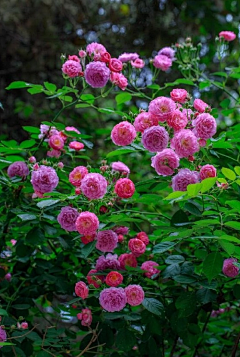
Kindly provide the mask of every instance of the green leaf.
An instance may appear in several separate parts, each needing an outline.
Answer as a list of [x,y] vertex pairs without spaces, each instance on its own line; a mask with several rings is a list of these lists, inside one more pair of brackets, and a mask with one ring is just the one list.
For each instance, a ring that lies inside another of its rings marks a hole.
[[222,168],[221,172],[222,172],[225,177],[231,180],[235,180],[236,178],[236,174],[234,173],[235,172],[227,168]]
[[128,329],[126,328],[121,328],[118,332],[116,338],[116,345],[118,350],[123,351],[129,351],[133,348],[136,343],[136,339],[134,333]]
[[164,242],[160,243],[154,246],[153,250],[153,254],[160,254],[171,249],[172,248],[178,243],[175,242]]
[[93,104],[95,100],[95,97],[91,94],[82,94],[80,98],[81,100],[90,104]]
[[167,257],[165,261],[166,264],[177,264],[181,263],[185,261],[185,258],[183,256],[179,255],[171,255]]
[[207,303],[215,301],[217,297],[217,294],[213,291],[209,289],[205,288],[202,288],[197,291],[196,296],[198,301],[203,304],[207,304]]
[[227,242],[224,240],[220,240],[218,241],[222,248],[226,251],[228,255],[232,255],[234,253],[235,249],[235,245],[231,243]]
[[16,82],[12,82],[7,88],[6,86],[6,90],[15,89],[30,87],[34,86],[34,84],[29,83],[22,81],[14,81]]
[[178,84],[182,84],[191,85],[195,85],[195,83],[193,81],[185,79],[186,78],[181,78],[179,79],[178,79],[173,83]]
[[208,254],[203,263],[203,272],[210,282],[213,278],[214,278],[222,271],[223,261],[222,255],[216,251],[209,254]]
[[201,183],[197,183],[195,184],[189,184],[187,187],[187,192],[190,197],[197,196],[200,191],[202,186]]
[[111,152],[106,155],[107,158],[114,157],[114,156],[118,156],[134,152],[136,152],[136,150],[134,149],[118,149],[116,150]]
[[146,309],[150,312],[158,316],[160,316],[162,315],[164,311],[164,307],[162,303],[157,300],[153,298],[145,298],[142,303],[142,304],[145,308]]
[[1,308],[0,309],[0,316],[8,316],[8,315],[7,311]]
[[196,282],[196,278],[188,275],[180,274],[182,275],[177,275],[173,276],[173,280],[181,284],[191,284],[195,282]]
[[196,307],[196,296],[194,292],[189,292],[185,291],[181,293],[181,294],[177,299],[175,303],[176,308],[179,310],[179,317],[185,317],[189,316],[195,311]]
[[240,222],[233,221],[229,221],[229,222],[224,223],[224,225],[234,229],[236,230],[240,230]]
[[43,244],[45,240],[45,236],[43,231],[42,229],[38,227],[34,227],[28,232],[25,239],[28,244],[32,246],[38,245],[42,245]]
[[207,80],[205,81],[203,81],[199,83],[199,86],[200,90],[208,87],[211,86],[211,82]]
[[201,216],[202,214],[202,213],[196,205],[190,202],[187,202],[184,206],[185,209],[192,214],[196,216]]
[[228,108],[231,102],[230,103],[230,99],[227,98],[225,99],[224,100],[220,102],[220,106],[223,108]]
[[181,191],[175,191],[171,193],[166,197],[165,196],[164,200],[170,200],[184,196],[188,193],[187,192]]
[[36,141],[32,139],[28,140],[26,140],[22,142],[21,141],[20,147],[23,148],[29,148],[35,145]]
[[43,90],[43,86],[41,85],[33,85],[35,86],[31,86],[33,87],[27,90],[29,94],[30,93],[31,95],[35,94],[38,94],[42,92]]
[[120,94],[116,95],[115,99],[117,103],[117,105],[119,105],[129,101],[132,99],[132,95],[128,93],[118,93]]
[[33,220],[37,218],[36,215],[30,214],[18,214],[20,215],[16,215],[23,221],[26,221]]
[[231,201],[226,201],[225,203],[230,206],[230,207],[239,211],[240,213],[240,201],[236,200],[229,200]]
[[176,226],[183,226],[188,224],[189,220],[187,214],[182,210],[177,210],[179,211],[175,212],[171,219],[171,225]]
[[37,203],[37,206],[42,209],[43,208],[51,206],[59,202],[61,200],[59,199],[46,199],[48,200],[43,200]]
[[236,166],[235,168],[234,166],[234,170],[237,174],[238,175],[240,176],[240,166]]
[[139,203],[148,204],[148,205],[153,204],[158,204],[160,203],[160,199],[161,199],[159,195],[153,194],[147,194],[143,195],[137,199],[138,204]]
[[23,129],[28,132],[36,134],[39,134],[40,133],[40,129],[35,127],[29,126],[23,126]]
[[96,240],[93,241],[87,244],[83,247],[81,251],[83,256],[85,257],[83,258],[87,258],[91,252],[95,249],[96,244]]
[[57,88],[55,84],[47,82],[44,82],[44,85],[48,91],[53,92],[55,92]]
[[217,178],[215,177],[212,177],[204,179],[201,183],[201,193],[204,193],[210,190],[215,184],[217,180]]

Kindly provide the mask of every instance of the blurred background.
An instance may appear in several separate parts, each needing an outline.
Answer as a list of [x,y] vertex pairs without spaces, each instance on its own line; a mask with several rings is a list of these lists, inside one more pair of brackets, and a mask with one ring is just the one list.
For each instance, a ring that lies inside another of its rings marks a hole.
[[[221,30],[230,30],[238,34],[238,30],[240,14],[240,0],[234,0],[98,0],[1,0],[0,13],[0,98],[4,111],[0,109],[0,132],[1,138],[20,140],[28,138],[28,134],[20,128],[24,125],[38,125],[43,120],[50,121],[59,107],[58,101],[47,101],[42,94],[31,96],[25,89],[4,91],[11,81],[21,80],[39,84],[45,81],[56,83],[60,88],[63,84],[60,56],[62,53],[69,54],[77,54],[78,50],[85,47],[90,42],[101,42],[114,57],[118,57],[122,52],[138,52],[142,58],[150,58],[161,48],[184,40],[187,36],[191,36],[196,44],[199,40],[204,44],[201,53],[204,58],[204,63],[211,69],[215,70],[212,60],[214,53],[214,38]],[[71,117],[65,118],[76,124],[87,133],[91,129],[90,120],[98,120],[100,124],[104,119],[98,113],[71,110]],[[159,79],[161,84],[167,81],[172,81],[181,76],[174,68],[168,73],[162,73]],[[232,56],[229,62],[236,63],[237,50],[239,40],[231,44]],[[215,91],[211,96],[212,106],[218,102],[219,93]],[[210,93],[205,93],[208,98]]]

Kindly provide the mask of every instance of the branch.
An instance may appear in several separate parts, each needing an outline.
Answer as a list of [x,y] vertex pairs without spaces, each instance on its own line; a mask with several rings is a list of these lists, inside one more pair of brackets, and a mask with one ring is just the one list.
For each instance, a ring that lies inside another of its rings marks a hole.
[[240,338],[240,332],[237,336],[237,338],[235,342],[231,356],[232,357],[236,357],[236,353],[237,351]]

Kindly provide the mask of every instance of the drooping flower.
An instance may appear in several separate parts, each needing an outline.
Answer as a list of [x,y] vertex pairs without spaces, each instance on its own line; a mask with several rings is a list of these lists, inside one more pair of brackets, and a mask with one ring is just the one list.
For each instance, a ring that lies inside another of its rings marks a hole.
[[128,166],[123,163],[119,161],[111,163],[111,167],[113,171],[116,171],[126,175],[130,174],[130,170]]
[[120,266],[124,271],[126,268],[126,266],[135,267],[137,267],[137,262],[136,258],[133,254],[129,253],[124,253],[119,256],[118,261],[120,262]]
[[120,275],[120,273],[116,271],[113,271],[109,273],[108,274],[106,277],[105,283],[109,286],[113,287],[117,287],[119,285],[123,282],[123,277],[121,273]]
[[52,167],[41,165],[37,170],[33,171],[32,170],[31,180],[34,190],[42,194],[49,192],[51,192],[57,187],[59,180],[59,179],[56,172]]
[[111,252],[116,248],[118,241],[118,237],[116,233],[114,231],[110,230],[106,230],[98,232],[97,237],[97,241],[96,248],[101,251],[104,252]]
[[142,112],[136,116],[136,117],[133,124],[136,130],[137,131],[143,133],[147,128],[158,125],[158,118],[151,114],[151,113],[142,111],[144,112]]
[[158,55],[163,55],[168,57],[173,60],[174,58],[175,53],[174,49],[173,49],[170,47],[165,47],[161,49],[158,53]]
[[113,270],[119,270],[120,268],[120,261],[119,263],[117,254],[113,254],[109,253],[105,256],[101,256],[97,259],[96,264],[96,270],[99,271],[110,269]]
[[77,61],[73,60],[67,60],[62,66],[62,72],[67,75],[71,78],[78,77],[82,70],[81,64]]
[[98,199],[103,198],[107,191],[107,185],[108,185],[107,181],[101,174],[97,173],[90,173],[85,175],[81,182],[81,186],[80,187],[82,192],[87,198],[92,199]]
[[161,96],[162,97],[158,97],[150,102],[149,105],[149,113],[153,114],[152,115],[157,117],[159,121],[163,122],[170,118],[171,117],[173,112],[176,108],[176,103],[170,98],[165,97]]
[[194,171],[190,171],[189,169],[180,169],[177,175],[175,175],[172,179],[172,185],[173,191],[186,191],[189,184],[194,184],[199,182],[199,176],[198,172]]
[[154,57],[153,62],[153,66],[157,68],[162,70],[163,71],[167,71],[172,65],[172,61],[168,56],[162,55],[158,55]]
[[173,174],[175,169],[180,166],[179,165],[179,158],[175,152],[171,149],[165,149],[153,156],[151,159],[152,161],[151,166],[154,167],[158,175],[167,176],[169,176]]
[[161,126],[157,125],[158,126],[153,126],[147,129],[143,132],[142,139],[142,143],[145,149],[146,149],[151,152],[159,152],[166,148],[168,144],[169,139],[169,135],[165,128]]
[[109,312],[121,311],[126,305],[127,300],[125,290],[121,288],[110,287],[103,290],[100,294],[99,301],[102,308]]
[[201,168],[200,173],[200,179],[203,180],[207,178],[214,177],[218,176],[217,175],[217,171],[215,167],[212,165],[208,164],[206,165],[205,165]]
[[88,273],[86,277],[89,285],[91,284],[92,285],[96,288],[99,288],[103,281],[104,281],[104,277],[105,276],[101,275],[94,274],[98,272],[96,269],[91,269]]
[[89,291],[88,287],[87,286],[83,281],[80,281],[75,284],[75,292],[77,296],[83,298],[81,299],[86,299],[88,297]]
[[236,38],[236,34],[234,32],[230,31],[222,31],[219,33],[219,37],[221,38],[225,38],[224,39],[229,42],[234,40]]
[[29,170],[28,167],[25,162],[21,161],[15,161],[17,162],[13,162],[8,168],[7,173],[10,178],[14,177],[15,176],[25,177],[29,174]]
[[80,213],[76,221],[76,228],[79,233],[83,235],[87,235],[92,234],[96,232],[99,226],[99,221],[97,217],[94,213],[86,211]]
[[91,325],[92,321],[92,313],[90,309],[86,308],[81,310],[83,311],[82,312],[77,314],[78,321],[79,320],[81,320],[81,325],[83,326],[85,326],[89,327]]
[[177,131],[183,129],[187,126],[188,122],[188,118],[187,117],[183,112],[178,109],[177,109],[173,111],[172,116],[168,119],[167,120],[167,124],[172,128]]
[[229,259],[225,259],[223,263],[223,269],[222,267],[223,274],[227,276],[227,277],[231,277],[233,278],[237,276],[239,272],[239,268],[232,263],[237,262],[237,259],[233,258],[227,258]]
[[139,285],[130,285],[125,288],[126,297],[127,299],[127,303],[132,306],[137,306],[141,304],[144,299],[144,292],[141,286]]
[[214,117],[207,113],[203,113],[199,115],[198,115],[196,119],[193,122],[194,129],[193,131],[197,138],[206,139],[208,139],[215,135],[215,134],[217,130],[217,125],[216,121]]
[[97,61],[95,62],[90,62],[86,67],[84,74],[86,82],[92,87],[95,88],[100,88],[104,87],[107,83],[109,79],[110,75],[110,71],[109,69],[104,62]]
[[141,269],[147,271],[144,274],[146,277],[151,278],[152,276],[160,273],[160,270],[159,270],[154,267],[158,267],[159,265],[159,264],[153,261],[152,261],[148,260],[150,261],[146,261],[141,265]]
[[120,146],[124,146],[129,145],[133,142],[136,137],[136,131],[133,125],[126,121],[123,121],[113,127],[111,134],[111,138],[114,144]]
[[133,255],[137,257],[141,255],[145,252],[146,248],[146,246],[143,241],[137,238],[133,238],[129,240],[128,245],[129,250],[131,251]]
[[88,169],[84,166],[77,166],[71,171],[69,175],[69,179],[70,183],[76,187],[80,187],[82,179],[88,174]]
[[115,185],[114,191],[117,195],[118,197],[123,198],[131,198],[135,191],[135,187],[133,182],[130,179],[126,178],[122,178],[118,180],[117,181]]
[[126,53],[126,52],[122,54],[117,58],[122,62],[127,62],[137,60],[135,59],[139,58],[139,55],[136,53]]
[[57,217],[57,219],[62,228],[69,232],[72,231],[76,231],[76,220],[79,215],[78,210],[69,206],[68,206],[61,208],[61,211]]
[[196,137],[193,132],[189,129],[183,129],[176,133],[171,141],[171,148],[174,149],[179,158],[187,157],[199,151],[199,146],[198,141]]

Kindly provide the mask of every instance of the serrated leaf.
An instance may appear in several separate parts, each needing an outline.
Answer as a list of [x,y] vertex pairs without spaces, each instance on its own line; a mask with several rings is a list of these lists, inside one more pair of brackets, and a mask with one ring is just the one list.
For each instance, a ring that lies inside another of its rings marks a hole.
[[118,93],[120,94],[116,95],[115,99],[117,103],[117,105],[119,105],[129,101],[132,99],[132,95],[128,93]]
[[37,203],[37,207],[42,208],[40,209],[51,206],[59,202],[61,200],[59,199],[46,199],[48,200],[44,200]]
[[33,220],[37,218],[36,215],[30,214],[18,214],[20,215],[16,215],[23,221],[26,221]]
[[179,255],[170,255],[165,259],[165,263],[168,264],[177,264],[181,263],[185,261],[185,258],[183,256]]
[[217,177],[210,177],[212,178],[207,178],[202,181],[201,184],[201,193],[204,193],[210,190],[215,184],[217,180]]
[[230,222],[225,222],[224,225],[227,226],[236,230],[240,230],[240,222],[232,221],[228,221]]
[[160,316],[162,315],[164,311],[164,307],[162,303],[157,300],[153,298],[145,298],[142,303],[142,304],[145,308],[146,309],[150,312],[158,316]]
[[153,254],[160,254],[171,249],[172,248],[178,243],[175,242],[164,242],[160,243],[154,246],[153,250]]
[[170,200],[178,198],[182,196],[184,196],[188,193],[187,192],[181,191],[175,191],[171,193],[166,197],[165,196],[164,200]]
[[222,255],[218,252],[217,251],[209,254],[208,254],[203,263],[203,272],[204,274],[208,279],[210,281],[214,278],[222,271],[223,261]]

